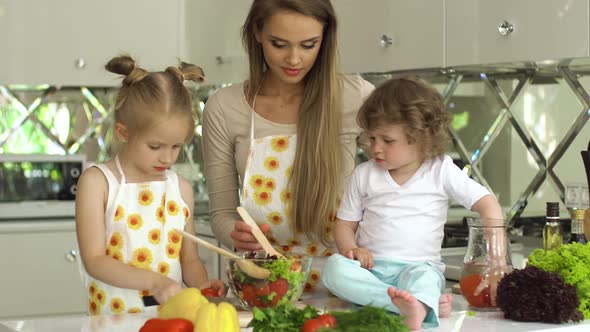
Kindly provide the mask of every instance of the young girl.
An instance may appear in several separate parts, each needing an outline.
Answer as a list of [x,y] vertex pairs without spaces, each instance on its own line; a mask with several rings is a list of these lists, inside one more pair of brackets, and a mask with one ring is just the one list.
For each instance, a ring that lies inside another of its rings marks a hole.
[[357,304],[383,306],[405,317],[405,323],[413,330],[419,329],[424,321],[425,326],[438,325],[439,314],[444,317],[449,315],[451,298],[448,294],[440,296],[445,284],[440,252],[449,199],[454,199],[465,207],[479,213],[482,218],[504,218],[499,204],[486,188],[472,180],[452,163],[452,159],[443,154],[449,142],[448,129],[450,117],[438,92],[419,79],[401,78],[384,82],[369,96],[359,111],[358,122],[369,134],[372,159],[358,166],[354,172],[337,214],[335,237],[339,253],[329,258],[322,273],[322,283],[339,297]]
[[221,296],[225,288],[220,280],[208,280],[206,269],[199,258],[196,245],[189,241],[182,241],[182,236],[173,230],[178,227],[195,234],[193,219],[193,195],[190,183],[169,169],[175,162],[183,144],[191,139],[194,132],[194,122],[190,94],[183,84],[183,80],[203,81],[203,72],[198,66],[182,63],[179,68],[169,66],[164,72],[148,72],[136,66],[134,60],[126,55],[112,59],[105,67],[108,71],[125,76],[116,101],[114,119],[114,134],[123,143],[120,151],[113,159],[85,170],[79,180],[76,201],[76,228],[80,252],[85,271],[85,282],[88,292],[89,314],[113,314],[143,311],[142,295],[153,295],[161,305],[182,289],[182,283],[197,288],[214,287]]

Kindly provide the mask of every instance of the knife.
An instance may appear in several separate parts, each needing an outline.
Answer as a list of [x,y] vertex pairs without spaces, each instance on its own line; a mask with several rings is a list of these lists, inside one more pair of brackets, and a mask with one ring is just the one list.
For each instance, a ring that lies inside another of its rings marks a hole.
[[142,299],[144,306],[149,307],[147,306],[152,306],[159,305],[159,302],[156,300],[154,296],[150,295],[146,296],[143,296]]

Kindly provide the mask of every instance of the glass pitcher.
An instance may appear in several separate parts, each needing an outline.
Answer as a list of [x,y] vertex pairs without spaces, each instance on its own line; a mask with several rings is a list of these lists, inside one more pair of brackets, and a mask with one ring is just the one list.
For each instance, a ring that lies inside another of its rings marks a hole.
[[[495,300],[497,284],[504,275],[509,273],[513,270],[511,259],[510,241],[509,241],[506,222],[502,219],[489,219],[467,218],[469,230],[469,235],[467,249],[464,259],[464,263],[460,283],[461,292],[471,307],[493,309],[497,308]],[[485,280],[489,284],[481,284]],[[503,246],[506,250],[502,250]]]

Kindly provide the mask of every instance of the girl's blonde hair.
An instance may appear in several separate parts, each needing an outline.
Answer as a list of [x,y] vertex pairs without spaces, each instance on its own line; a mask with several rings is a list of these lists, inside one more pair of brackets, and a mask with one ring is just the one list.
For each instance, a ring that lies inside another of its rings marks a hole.
[[305,87],[298,115],[297,130],[297,144],[292,176],[290,180],[291,202],[286,204],[290,215],[292,231],[303,233],[311,240],[320,240],[325,244],[331,241],[325,231],[325,226],[335,215],[340,190],[341,174],[341,154],[339,136],[342,121],[341,94],[341,82],[338,76],[337,33],[337,22],[334,10],[329,0],[254,0],[242,29],[242,39],[249,58],[249,79],[245,87],[247,99],[252,101],[262,81],[266,67],[262,46],[256,41],[256,32],[261,31],[268,18],[280,11],[288,11],[312,17],[323,24],[323,36],[318,55],[312,68],[305,77]]
[[115,121],[127,126],[129,133],[133,136],[139,134],[151,126],[160,119],[174,116],[186,118],[188,131],[186,141],[190,141],[194,134],[195,120],[190,93],[183,83],[186,79],[196,82],[203,82],[204,74],[201,68],[195,65],[182,62],[179,67],[168,67],[162,72],[149,72],[137,66],[135,61],[129,55],[121,55],[111,59],[105,66],[108,71],[125,76],[116,99],[115,110]]
[[404,126],[406,136],[410,144],[417,143],[421,145],[424,159],[430,159],[444,154],[450,141],[449,128],[451,117],[446,108],[441,94],[432,86],[419,78],[409,76],[388,80],[377,87],[365,101],[358,112],[357,121],[360,127],[366,130],[372,130],[386,125],[400,124]]

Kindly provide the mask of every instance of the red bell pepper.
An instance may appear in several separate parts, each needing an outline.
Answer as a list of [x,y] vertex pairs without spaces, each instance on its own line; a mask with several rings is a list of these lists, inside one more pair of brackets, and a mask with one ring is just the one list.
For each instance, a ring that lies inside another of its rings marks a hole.
[[192,322],[186,319],[178,318],[165,319],[157,318],[153,318],[146,321],[142,327],[140,328],[139,332],[193,332],[194,327]]

